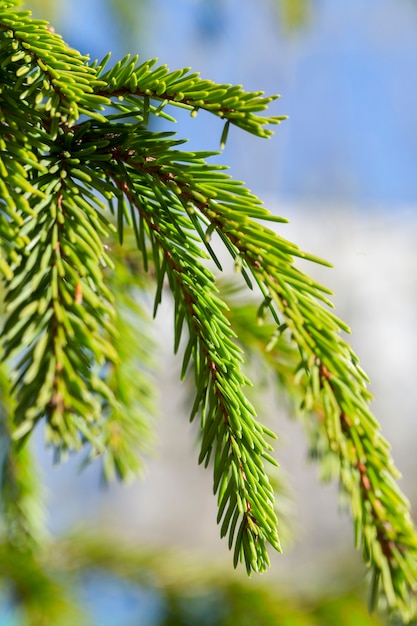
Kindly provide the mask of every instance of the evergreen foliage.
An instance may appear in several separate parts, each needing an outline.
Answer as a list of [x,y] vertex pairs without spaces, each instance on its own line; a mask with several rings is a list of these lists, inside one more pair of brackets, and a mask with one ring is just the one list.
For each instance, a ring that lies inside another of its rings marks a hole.
[[[249,381],[244,373],[240,330],[249,350],[256,349],[276,372],[280,383],[290,392],[309,432],[313,454],[338,479],[351,507],[356,541],[373,573],[372,595],[375,602],[381,591],[389,608],[409,619],[413,612],[412,597],[417,587],[417,538],[406,501],[395,481],[399,476],[369,405],[368,379],[342,335],[350,329],[331,312],[330,292],[296,267],[297,258],[327,264],[303,251],[263,223],[281,224],[287,220],[271,215],[247,188],[209,160],[215,153],[186,151],[174,132],[153,131],[149,121],[156,116],[175,122],[171,114],[176,107],[215,115],[224,126],[219,139],[223,147],[231,124],[262,138],[271,137],[270,124],[278,124],[285,118],[261,115],[275,98],[259,92],[247,92],[240,86],[215,84],[186,69],[170,71],[166,66],[128,56],[109,67],[109,57],[93,63],[72,49],[44,23],[17,9],[17,0],[0,0],[0,265],[4,286],[2,401],[2,493],[4,518],[10,544],[24,549],[38,537],[36,502],[30,498],[25,444],[39,420],[44,420],[47,442],[58,456],[87,447],[90,459],[102,457],[105,476],[127,478],[140,467],[136,451],[148,441],[152,399],[149,326],[141,295],[155,284],[154,315],[168,286],[176,308],[174,350],[182,352],[182,376],[193,373],[196,391],[191,416],[200,420],[201,440],[199,462],[212,465],[221,536],[227,536],[235,567],[241,561],[249,572],[263,572],[269,564],[268,545],[280,551],[274,495],[266,466],[277,461],[271,456],[273,433],[260,422],[245,392]],[[209,262],[223,270],[210,239],[216,235],[258,301],[256,306],[228,307]],[[8,393],[3,379],[9,367],[12,382]]]

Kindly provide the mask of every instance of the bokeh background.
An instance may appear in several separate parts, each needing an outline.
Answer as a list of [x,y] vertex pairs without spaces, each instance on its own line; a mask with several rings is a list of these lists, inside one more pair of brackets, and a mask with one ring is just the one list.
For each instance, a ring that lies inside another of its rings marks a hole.
[[[259,140],[231,127],[226,149],[217,161],[230,164],[231,172],[262,198],[271,211],[289,218],[290,225],[280,225],[280,233],[305,249],[331,261],[335,269],[305,268],[335,291],[336,312],[352,327],[351,341],[371,379],[375,411],[392,446],[394,458],[403,474],[402,486],[417,512],[417,384],[417,259],[416,248],[417,222],[417,2],[408,0],[190,0],[28,0],[24,3],[39,16],[48,17],[69,44],[94,58],[101,58],[111,49],[114,60],[130,52],[144,59],[156,57],[172,69],[189,66],[216,82],[239,83],[248,89],[283,95],[272,107],[273,113],[289,115],[270,140]],[[170,306],[167,302],[157,317],[155,336],[161,338],[158,349],[160,408],[155,423],[157,437],[145,477],[129,487],[115,485],[105,489],[99,486],[98,469],[91,466],[79,474],[79,458],[55,468],[48,452],[38,454],[47,487],[48,523],[51,532],[62,535],[81,527],[93,533],[105,532],[159,552],[174,548],[188,554],[204,569],[231,570],[230,554],[215,525],[216,503],[211,494],[211,476],[196,465],[196,433],[184,413],[186,391],[178,385],[178,364],[172,355]],[[300,594],[310,602],[317,594],[331,597],[342,589],[365,587],[365,572],[353,550],[353,537],[348,518],[338,511],[337,486],[320,486],[316,467],[307,461],[307,446],[299,425],[290,420],[276,392],[265,390],[261,408],[266,420],[279,435],[276,453],[291,501],[281,505],[288,519],[284,554],[274,557],[272,570],[264,579],[268,586],[291,598]],[[156,599],[118,586],[105,578],[89,578],[78,595],[94,616],[93,623],[104,625],[157,624]],[[221,128],[217,120],[200,113],[196,119],[180,112],[176,129],[180,137],[190,138],[190,148],[218,150]],[[210,607],[191,623],[209,624]],[[345,624],[362,624],[347,614]],[[240,580],[239,574],[229,573],[233,580]],[[41,432],[37,446],[42,449]]]

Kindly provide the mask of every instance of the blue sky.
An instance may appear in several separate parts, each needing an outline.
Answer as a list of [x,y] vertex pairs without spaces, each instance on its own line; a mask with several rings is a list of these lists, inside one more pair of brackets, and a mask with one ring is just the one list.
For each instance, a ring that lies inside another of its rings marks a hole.
[[[141,53],[144,58],[156,56],[173,68],[190,64],[206,77],[219,81],[243,83],[247,89],[262,89],[268,93],[279,93],[283,96],[273,113],[288,114],[290,119],[279,127],[274,138],[267,142],[244,136],[240,131],[233,131],[223,159],[231,165],[233,174],[247,182],[256,192],[293,200],[337,202],[363,208],[397,209],[417,201],[417,73],[414,68],[417,55],[417,4],[410,0],[349,0],[316,0],[312,20],[302,32],[291,35],[283,31],[267,0],[175,0],[153,0],[145,28],[125,39],[101,0],[74,0],[67,4],[60,29],[72,44],[98,58],[110,49],[114,51],[114,58],[129,51]],[[217,149],[222,126],[205,116],[196,122],[183,115],[176,129],[181,136],[193,137],[193,147]]]

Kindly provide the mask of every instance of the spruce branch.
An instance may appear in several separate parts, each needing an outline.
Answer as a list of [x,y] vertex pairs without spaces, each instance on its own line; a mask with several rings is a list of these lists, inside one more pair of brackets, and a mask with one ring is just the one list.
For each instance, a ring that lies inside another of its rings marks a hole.
[[[264,297],[263,307],[272,309],[278,328],[289,335],[301,357],[297,363],[298,379],[305,376],[303,404],[307,410],[313,400],[319,403],[329,452],[334,453],[340,463],[340,478],[343,488],[349,491],[355,525],[355,543],[362,546],[365,561],[374,568],[376,584],[380,580],[390,608],[399,608],[406,615],[415,584],[416,560],[416,540],[407,502],[399,493],[398,487],[391,481],[399,476],[390,457],[387,444],[380,434],[378,425],[368,408],[371,397],[366,388],[367,377],[360,367],[356,356],[340,336],[340,331],[349,331],[346,325],[320,304],[331,305],[327,297],[329,291],[298,270],[293,263],[293,256],[319,261],[251,219],[251,214],[272,219],[248,191],[233,182],[228,190],[228,177],[200,162],[197,155],[184,157],[177,151],[171,150],[168,158],[161,159],[149,152],[144,160],[132,155],[129,164],[135,170],[157,178],[172,195],[177,194],[180,203],[195,220],[195,209],[202,215],[201,222],[217,231],[235,259],[239,259],[242,269],[250,272]],[[235,218],[231,219],[231,205],[235,210]],[[401,557],[407,546],[407,559]],[[156,142],[156,155],[161,150]],[[202,318],[208,314],[201,310]]]
[[[369,411],[366,401],[370,394],[353,396],[349,390],[347,399],[332,384],[334,378],[325,367],[315,364],[327,384],[319,380],[319,390],[312,374],[306,371],[305,364],[300,359],[299,347],[285,327],[278,333],[272,316],[265,313],[260,319],[257,304],[240,304],[236,302],[236,295],[226,286],[222,293],[229,305],[229,318],[241,341],[245,352],[256,354],[276,373],[278,384],[290,395],[293,415],[302,421],[310,441],[310,455],[320,463],[323,481],[338,476],[345,506],[350,507],[354,525],[356,547],[361,547],[365,561],[372,571],[372,604],[376,605],[380,585],[390,609],[398,609],[407,621],[413,615],[416,578],[417,544],[408,504],[394,479],[401,477],[393,464],[387,442],[382,438],[375,419]],[[339,432],[334,432],[335,424]]]
[[[225,120],[226,124],[221,143],[225,143],[228,126],[231,123],[260,137],[271,137],[272,131],[263,127],[272,124],[278,124],[287,117],[277,116],[262,117],[256,113],[266,110],[272,101],[278,99],[278,95],[264,97],[264,92],[246,92],[241,85],[217,84],[211,81],[201,79],[199,73],[190,73],[190,68],[183,68],[171,72],[165,64],[154,69],[157,59],[138,64],[138,56],[132,57],[128,55],[118,62],[108,71],[103,73],[109,58],[109,54],[97,67],[99,79],[107,85],[97,93],[110,98],[123,98],[122,110],[126,105],[126,101],[142,112],[143,120],[146,125],[152,100],[161,101],[158,107],[152,106],[151,112],[159,116],[168,104],[190,110],[194,117],[201,108]],[[116,101],[113,106],[118,106]]]
[[42,118],[45,125],[49,126],[49,136],[52,141],[57,135],[59,124],[70,123],[77,119],[82,112],[101,118],[94,110],[108,103],[108,99],[96,93],[97,89],[103,86],[96,78],[96,72],[88,63],[88,59],[69,47],[60,36],[48,28],[48,22],[32,19],[30,11],[15,11],[10,9],[16,4],[2,2],[0,9],[0,30],[2,34],[1,59],[1,66],[15,72],[15,79],[12,84],[22,103],[31,105],[31,117],[35,115]]
[[[221,536],[229,534],[229,546],[234,545],[234,565],[240,560],[245,562],[247,570],[264,571],[269,563],[265,542],[280,550],[272,489],[263,465],[263,459],[274,462],[268,453],[271,448],[264,437],[272,434],[257,421],[253,408],[243,394],[242,387],[248,382],[241,372],[241,354],[233,342],[234,336],[224,315],[224,306],[217,296],[213,276],[198,260],[202,253],[187,233],[192,227],[181,204],[173,202],[168,189],[157,187],[149,174],[146,189],[154,191],[157,202],[142,194],[143,180],[138,183],[125,172],[122,181],[114,181],[121,187],[131,207],[137,209],[147,236],[152,241],[153,259],[157,285],[155,305],[159,304],[164,278],[167,277],[175,303],[175,345],[178,349],[184,322],[188,328],[188,342],[184,352],[183,371],[184,376],[192,357],[194,363],[197,393],[191,417],[201,412],[202,443],[199,461],[208,464],[210,456],[214,456],[214,492],[218,494],[219,511],[218,522],[222,521]],[[144,236],[139,233],[139,241]]]
[[16,439],[27,436],[40,418],[46,417],[48,424],[47,438],[57,451],[79,448],[84,438],[97,446],[97,427],[101,418],[101,402],[113,399],[96,366],[104,366],[106,361],[117,361],[117,355],[109,339],[113,335],[112,320],[113,315],[112,297],[103,280],[101,267],[106,256],[102,243],[96,232],[107,233],[92,206],[88,191],[74,181],[72,170],[61,169],[51,186],[46,175],[47,199],[33,205],[36,218],[31,217],[25,220],[22,230],[30,239],[13,271],[13,279],[7,282],[5,299],[7,316],[3,330],[4,358],[18,357],[15,367],[14,386],[17,402],[15,417],[18,427],[13,434]]
[[321,406],[321,418],[328,443],[328,450],[337,456],[340,464],[340,480],[343,487],[349,494],[355,527],[355,543],[362,546],[364,559],[374,572],[375,597],[380,582],[390,609],[399,609],[404,616],[410,618],[410,602],[417,588],[417,540],[407,501],[401,493],[395,481],[399,476],[389,453],[389,446],[380,432],[378,423],[369,410],[370,395],[366,387],[367,378],[359,365],[358,358],[340,336],[340,330],[347,330],[345,325],[318,302],[324,300],[322,288],[293,267],[292,255],[300,253],[265,228],[242,222],[231,228],[219,205],[213,208],[204,203],[200,207],[208,214],[213,215],[216,226],[229,246],[242,258],[242,262],[250,271],[279,321],[278,328],[284,323],[301,356],[298,367],[299,376],[304,378],[305,392],[304,405],[308,410],[315,401]]
[[[105,242],[117,231],[120,246],[125,245],[126,227],[132,228],[145,273],[151,269],[156,286],[154,313],[168,284],[175,302],[175,350],[182,348],[181,338],[186,330],[183,375],[193,363],[196,393],[192,416],[200,415],[202,436],[200,462],[213,464],[221,530],[234,548],[234,563],[243,560],[248,571],[263,571],[269,563],[266,543],[279,550],[273,492],[263,461],[271,461],[270,431],[261,425],[244,392],[248,381],[242,370],[242,352],[228,318],[228,309],[217,290],[215,275],[204,265],[210,258],[222,269],[210,238],[217,233],[250,288],[258,294],[257,317],[262,320],[269,310],[274,325],[266,351],[272,364],[285,337],[290,363],[294,363],[294,376],[288,376],[288,366],[276,368],[284,382],[299,395],[323,463],[336,461],[340,481],[351,503],[356,540],[374,573],[374,596],[380,582],[389,607],[410,618],[410,601],[417,588],[417,540],[407,503],[394,481],[398,476],[377,422],[369,410],[368,382],[356,356],[340,334],[350,329],[330,311],[329,291],[295,267],[296,258],[322,263],[260,222],[286,222],[270,214],[257,197],[206,159],[214,153],[179,150],[184,142],[173,134],[149,131],[150,115],[172,119],[164,110],[168,106],[207,111],[225,120],[221,141],[224,145],[230,123],[263,138],[272,134],[265,126],[278,123],[284,118],[259,116],[275,98],[229,85],[217,85],[186,69],[171,72],[165,67],[127,57],[105,72],[106,61],[95,64],[71,49],[43,23],[15,10],[16,2],[0,2],[0,269],[5,279],[6,317],[2,334],[4,357],[13,363],[14,375],[14,439],[28,438],[39,419],[46,418],[48,438],[58,453],[90,443],[93,455],[103,454],[105,474],[127,476],[137,467],[133,451],[140,446],[147,406],[147,384],[127,399],[121,378],[123,350],[119,342],[133,335],[123,316],[141,316],[141,309],[127,289],[124,298],[114,283],[132,280],[121,273],[115,245],[107,250]],[[104,215],[109,205],[117,226]],[[121,312],[116,320],[115,301]],[[136,355],[148,366],[140,351]]]

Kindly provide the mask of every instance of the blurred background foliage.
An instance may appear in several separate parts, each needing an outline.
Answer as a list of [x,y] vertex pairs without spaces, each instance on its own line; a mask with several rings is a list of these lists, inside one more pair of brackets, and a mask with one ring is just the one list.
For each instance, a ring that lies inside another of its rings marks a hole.
[[[189,625],[194,624],[224,626],[235,624],[245,626],[268,624],[303,626],[332,626],[336,624],[363,626],[389,623],[384,617],[369,615],[367,608],[367,592],[362,568],[347,559],[337,565],[329,566],[325,580],[320,576],[314,591],[306,592],[285,584],[282,578],[247,581],[206,558],[192,558],[180,551],[173,553],[166,549],[145,551],[138,538],[133,545],[126,544],[119,534],[106,535],[103,530],[103,537],[63,533],[60,539],[50,540],[41,553],[22,547],[13,547],[13,538],[0,547],[0,626],[14,626],[52,624],[99,624],[103,626],[143,624],[147,626]],[[147,43],[152,37],[149,27],[152,8],[150,0],[96,0],[91,7],[104,12],[111,22],[115,37],[113,41],[102,40],[102,48],[140,51],[148,49],[140,40],[142,34]],[[264,0],[273,8],[276,19],[276,32],[294,33],[298,38],[310,36],[304,29],[313,20],[315,5],[311,0]],[[1,478],[11,485],[9,505],[13,507],[13,489],[21,489],[28,492],[28,509],[24,514],[41,520],[38,489],[34,487],[32,469],[10,467],[3,454]],[[49,18],[60,33],[65,26],[65,15],[78,9],[67,0],[25,0],[24,5],[32,10],[36,16]],[[210,18],[222,4],[223,0],[201,0],[198,4],[201,10],[206,7],[206,28],[210,29]],[[236,309],[234,323],[245,327],[245,309]],[[276,373],[278,377],[287,375],[291,358],[288,354],[289,361],[280,363]],[[96,38],[101,23],[88,26]],[[89,40],[83,40],[83,52],[89,49]],[[79,35],[75,34],[72,45],[79,45]],[[92,50],[92,58],[99,54]],[[254,336],[254,342],[263,338]],[[391,624],[400,624],[394,619]]]
[[[106,3],[108,7],[113,13],[115,21],[119,23],[120,28],[123,29],[124,35],[131,36],[133,26],[137,29],[142,22],[145,28],[146,12],[151,9],[151,4],[150,0],[103,0],[102,4]],[[311,0],[264,0],[270,2],[277,15],[279,22],[289,29],[298,28],[307,22],[311,8]],[[52,22],[56,19],[59,19],[59,15],[65,0],[25,0],[24,4],[33,11],[34,15],[39,16],[47,16]],[[221,5],[223,0],[202,0],[201,4],[211,6],[214,4]]]
[[1,613],[0,624],[16,626],[50,624],[87,626],[97,624],[104,626],[129,626],[139,624],[149,626],[270,626],[331,626],[335,625],[382,626],[387,623],[384,619],[370,614],[364,599],[366,592],[357,582],[354,569],[334,570],[330,589],[323,589],[314,596],[302,595],[256,580],[249,582],[243,577],[233,577],[213,563],[202,563],[189,555],[171,550],[156,553],[128,545],[110,536],[101,538],[75,534],[49,546],[36,560],[18,553],[11,553],[4,545],[0,550]]

